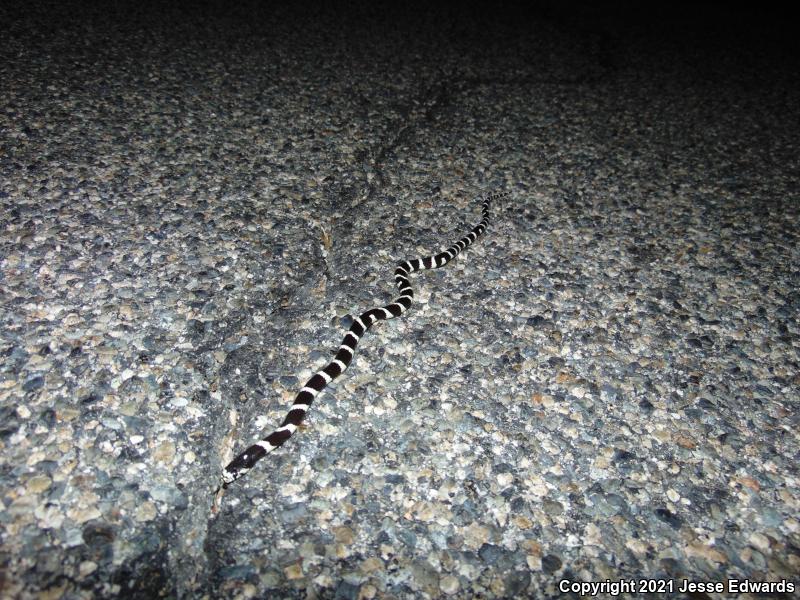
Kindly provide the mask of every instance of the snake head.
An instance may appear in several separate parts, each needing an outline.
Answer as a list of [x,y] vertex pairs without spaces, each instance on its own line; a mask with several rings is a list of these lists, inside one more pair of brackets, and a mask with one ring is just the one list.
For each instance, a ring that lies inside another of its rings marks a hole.
[[249,447],[243,452],[234,458],[224,469],[222,475],[223,487],[225,488],[239,478],[248,472],[256,463],[261,458],[267,453],[262,441]]

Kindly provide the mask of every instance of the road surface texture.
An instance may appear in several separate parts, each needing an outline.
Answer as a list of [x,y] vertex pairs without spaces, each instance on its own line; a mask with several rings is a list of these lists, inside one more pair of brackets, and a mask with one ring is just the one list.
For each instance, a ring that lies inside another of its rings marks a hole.
[[[616,583],[645,580],[677,597],[684,582],[772,582],[772,597],[796,597],[800,566],[800,336],[799,92],[796,48],[780,17],[755,11],[594,9],[578,4],[411,6],[263,6],[260,2],[177,4],[33,2],[0,9],[0,427],[0,595],[4,598],[462,598],[579,597],[575,581]],[[505,190],[512,195],[495,207],[490,231],[446,268],[414,275],[415,305],[401,318],[377,325],[362,341],[352,366],[317,399],[302,430],[214,501],[222,470],[231,457],[277,425],[306,378],[328,362],[355,314],[393,299],[395,263],[444,249],[480,220],[480,194]],[[693,598],[723,598],[725,593],[696,588]]]

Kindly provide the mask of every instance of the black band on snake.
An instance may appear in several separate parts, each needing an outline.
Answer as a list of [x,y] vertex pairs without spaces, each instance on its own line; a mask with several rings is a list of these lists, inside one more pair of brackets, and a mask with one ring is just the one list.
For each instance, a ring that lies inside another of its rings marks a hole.
[[280,426],[266,437],[252,445],[232,460],[224,469],[222,476],[223,489],[248,472],[262,457],[284,444],[292,435],[304,419],[313,401],[331,381],[343,373],[352,361],[358,342],[376,322],[398,317],[411,307],[413,294],[408,276],[417,271],[442,267],[471,245],[488,228],[490,216],[490,205],[493,200],[507,196],[507,191],[482,197],[482,220],[466,235],[444,251],[432,256],[410,260],[400,263],[395,270],[395,281],[400,294],[393,302],[385,306],[369,309],[356,318],[343,340],[332,361],[308,380],[297,395],[292,406]]

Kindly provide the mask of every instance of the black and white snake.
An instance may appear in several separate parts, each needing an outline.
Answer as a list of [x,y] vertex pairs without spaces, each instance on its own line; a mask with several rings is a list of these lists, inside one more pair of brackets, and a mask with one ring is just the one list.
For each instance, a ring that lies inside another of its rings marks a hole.
[[466,235],[444,251],[432,256],[410,260],[400,263],[395,270],[395,279],[400,295],[391,303],[385,306],[369,309],[356,318],[344,338],[332,361],[308,380],[297,395],[292,406],[280,426],[265,438],[250,446],[230,462],[223,470],[221,487],[224,488],[248,472],[262,457],[284,444],[292,435],[304,419],[314,399],[334,379],[343,373],[352,361],[358,341],[376,322],[398,317],[411,307],[413,294],[408,276],[417,271],[442,267],[468,247],[485,231],[489,224],[491,202],[508,195],[509,191],[482,196],[482,220]]

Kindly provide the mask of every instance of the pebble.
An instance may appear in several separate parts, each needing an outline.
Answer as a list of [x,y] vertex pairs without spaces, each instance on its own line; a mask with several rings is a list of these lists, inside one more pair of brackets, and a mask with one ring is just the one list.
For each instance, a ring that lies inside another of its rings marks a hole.
[[34,494],[38,494],[43,492],[50,488],[52,484],[50,477],[43,475],[37,475],[28,480],[27,485],[27,492]]
[[134,516],[137,521],[144,522],[153,520],[157,515],[156,506],[151,502],[144,502],[136,508]]
[[459,579],[451,575],[444,575],[440,580],[439,585],[442,592],[448,595],[453,595],[457,593],[460,588],[460,584]]

